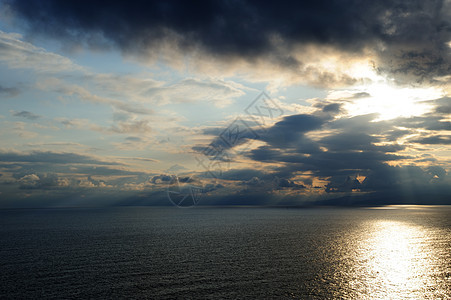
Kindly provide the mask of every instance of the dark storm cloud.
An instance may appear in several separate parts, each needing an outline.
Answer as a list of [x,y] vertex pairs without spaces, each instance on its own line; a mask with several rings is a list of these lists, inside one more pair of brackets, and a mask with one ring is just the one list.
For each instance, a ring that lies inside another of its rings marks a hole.
[[[309,151],[317,151],[317,147],[310,140],[302,135],[306,132],[320,128],[324,120],[316,116],[305,114],[286,116],[283,120],[278,122],[273,126],[267,129],[252,128],[243,126],[237,130],[241,133],[235,137],[236,132],[230,125],[226,128],[221,127],[209,128],[203,130],[203,134],[216,136],[208,146],[195,145],[192,149],[215,160],[229,161],[232,155],[229,150],[241,145],[248,143],[252,143],[253,140],[261,140],[271,145],[275,144],[279,147],[284,147],[291,146],[295,142],[298,146],[302,145],[305,151],[312,149]],[[231,138],[227,137],[229,133],[233,136]],[[218,155],[218,153],[223,155]]]
[[301,143],[306,139],[303,137],[304,133],[320,128],[323,124],[324,120],[312,115],[300,114],[298,115],[293,115],[285,117],[282,121],[277,122],[275,125],[268,129],[266,133],[260,132],[263,140],[265,140],[269,144],[276,144],[281,147],[292,145],[295,143]]
[[70,43],[80,42],[90,47],[99,48],[117,47],[127,53],[145,53],[151,47],[168,40],[176,40],[179,48],[186,51],[200,48],[218,57],[243,57],[251,61],[259,57],[271,54],[280,64],[289,68],[295,68],[302,63],[289,54],[292,46],[312,44],[330,46],[343,51],[358,52],[365,48],[374,50],[380,58],[378,69],[402,76],[412,75],[419,79],[431,79],[430,75],[446,75],[450,73],[450,52],[447,43],[451,40],[450,29],[450,9],[448,4],[440,0],[424,1],[420,0],[408,1],[395,0],[391,1],[259,1],[255,0],[241,1],[110,1],[8,0],[10,10],[27,21],[30,32],[50,35]]
[[[393,144],[381,145],[386,131],[389,135],[394,132],[395,126],[388,121],[372,122],[377,115],[369,115],[335,120],[315,118],[309,121],[311,126],[300,126],[301,122],[293,122],[289,120],[303,120],[305,115],[289,116],[281,122],[275,124],[268,132],[274,131],[283,138],[271,139],[271,134],[260,137],[267,144],[251,151],[248,156],[255,161],[277,163],[282,165],[272,171],[273,176],[284,178],[291,178],[299,174],[307,173],[329,182],[325,187],[326,192],[349,192],[356,189],[364,191],[379,191],[388,188],[399,188],[405,185],[418,184],[426,186],[431,184],[431,180],[439,181],[447,176],[443,168],[439,176],[419,167],[390,167],[387,162],[395,162],[414,158],[397,153],[406,149],[406,145]],[[430,143],[445,143],[449,141],[443,137],[429,137],[415,142]],[[307,132],[311,137],[318,128],[326,132],[325,136],[314,139],[306,137]],[[358,175],[367,176],[364,182],[360,182],[356,179]]]
[[[317,109],[310,115],[302,114],[287,116],[280,121],[263,130],[256,126],[252,127],[257,137],[244,134],[241,142],[227,148],[233,152],[235,147],[251,144],[254,139],[264,143],[256,148],[251,146],[249,151],[242,153],[248,158],[267,166],[264,172],[248,170],[230,170],[223,173],[221,178],[247,187],[247,194],[251,191],[270,194],[281,188],[300,191],[313,188],[315,178],[326,182],[321,188],[330,196],[346,193],[393,193],[394,197],[383,196],[393,202],[397,199],[407,199],[410,194],[403,191],[413,185],[418,191],[418,200],[422,197],[436,197],[444,200],[449,193],[446,185],[451,182],[451,178],[442,167],[442,163],[430,154],[417,155],[403,151],[420,144],[449,144],[449,137],[440,132],[450,129],[449,122],[444,120],[447,116],[448,98],[427,101],[436,109],[417,117],[406,118],[400,117],[395,119],[375,122],[380,116],[376,113],[351,117],[341,116],[337,118],[342,108],[326,101],[318,101],[312,105]],[[204,130],[204,135],[220,135],[224,128],[211,128]],[[395,141],[412,134],[418,134],[418,130],[425,132],[423,136],[403,140],[403,145]],[[407,164],[429,162],[429,167],[414,167]],[[360,199],[364,198],[374,203],[376,198],[359,195]],[[274,184],[276,177],[282,185]],[[214,137],[213,142],[221,139]]]
[[447,199],[448,203],[451,190],[449,183],[450,177],[446,170],[439,166],[432,166],[425,168],[421,168],[417,166],[392,166],[384,165],[379,168],[372,171],[361,184],[361,189],[367,191],[373,191],[377,193],[391,193],[389,199],[402,196],[405,199],[427,201],[433,201],[436,199],[441,201]]
[[163,37],[167,28],[186,37],[185,42],[192,40],[198,42],[210,51],[227,54],[254,55],[268,50],[271,46],[269,39],[272,34],[279,34],[287,40],[302,40],[343,45],[350,45],[364,38],[382,34],[380,26],[367,21],[374,20],[374,16],[366,20],[361,13],[368,16],[372,13],[380,16],[386,7],[377,5],[373,7],[354,1],[342,4],[335,1],[288,2],[242,1],[127,1],[23,1],[9,1],[13,10],[28,20],[35,29],[53,34],[58,37],[81,38],[87,40],[96,32],[101,33],[119,47],[126,49],[135,47],[137,43],[151,43]]

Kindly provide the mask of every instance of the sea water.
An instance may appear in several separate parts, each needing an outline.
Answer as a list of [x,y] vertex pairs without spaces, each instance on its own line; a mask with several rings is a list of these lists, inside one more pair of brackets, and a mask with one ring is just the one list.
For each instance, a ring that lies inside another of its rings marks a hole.
[[190,209],[181,209],[174,207],[125,207],[90,209],[77,208],[67,209],[0,210],[0,298],[84,298],[213,299],[244,299],[322,299],[331,298],[386,299],[451,299],[451,206],[395,206],[378,208],[241,208],[197,207]]

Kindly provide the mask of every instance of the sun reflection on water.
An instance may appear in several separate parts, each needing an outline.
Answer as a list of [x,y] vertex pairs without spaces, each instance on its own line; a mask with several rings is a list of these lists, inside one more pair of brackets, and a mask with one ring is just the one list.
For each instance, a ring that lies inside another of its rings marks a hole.
[[367,239],[363,239],[358,246],[358,275],[350,284],[361,298],[376,299],[402,299],[411,298],[415,299],[440,298],[445,299],[446,290],[442,291],[434,268],[438,265],[435,249],[430,242],[427,229],[419,226],[414,226],[396,221],[377,221],[369,225]]

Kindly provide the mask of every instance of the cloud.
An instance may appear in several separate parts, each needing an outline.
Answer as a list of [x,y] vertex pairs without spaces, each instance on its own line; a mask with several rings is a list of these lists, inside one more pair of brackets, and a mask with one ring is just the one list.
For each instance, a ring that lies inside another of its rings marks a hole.
[[118,110],[130,113],[144,115],[149,115],[153,114],[153,110],[144,107],[140,104],[136,103],[130,103],[123,101],[98,95],[93,93],[87,89],[81,86],[73,84],[70,84],[56,78],[48,78],[44,80],[40,80],[37,84],[37,88],[44,90],[50,90],[66,96],[75,96],[84,101],[93,103],[104,104],[110,105]]
[[174,164],[176,165],[173,165],[165,171],[168,173],[171,174],[176,174],[180,171],[184,170],[188,170],[188,169],[178,164]]
[[24,176],[18,179],[19,187],[20,189],[31,190],[29,189],[38,190],[72,190],[76,189],[81,190],[88,188],[112,188],[112,186],[107,184],[104,180],[95,180],[92,176],[82,177],[68,177],[60,176],[54,173],[46,173],[36,174],[32,173]]
[[266,131],[259,131],[258,134],[262,136],[262,140],[266,141],[270,145],[276,145],[279,147],[285,147],[293,145],[295,143],[304,143],[304,146],[313,146],[313,143],[306,144],[304,134],[307,132],[320,128],[323,124],[324,120],[316,116],[304,114],[286,116],[283,120],[276,123]]
[[28,111],[25,111],[15,112],[13,110],[12,115],[18,117],[22,117],[31,120],[35,120],[40,118],[40,116],[35,114]]
[[420,129],[434,131],[439,131],[443,130],[448,131],[451,126],[451,121],[444,120],[443,116],[439,115],[435,115],[425,115],[416,117],[404,118],[399,118],[393,122],[399,126],[414,129]]
[[231,81],[227,81],[211,78],[202,79],[196,78],[187,78],[172,84],[167,84],[149,88],[141,93],[140,97],[144,97],[154,103],[161,104],[190,102],[209,101],[213,103],[218,107],[224,107],[230,104],[232,100],[241,96],[245,95],[245,90],[250,90],[250,89],[238,83]]
[[166,184],[166,185],[173,181],[175,177],[170,175],[166,175],[162,174],[163,175],[159,175],[153,176],[150,180],[150,182],[154,184]]
[[35,174],[28,174],[30,175],[26,175],[19,179],[19,181],[21,184],[21,188],[34,188],[38,186],[40,178]]
[[435,113],[436,113],[443,116],[448,115],[448,117],[451,113],[451,98],[446,97],[444,98],[443,98],[432,101],[436,106],[435,109]]
[[52,173],[43,173],[41,174],[29,174],[22,177],[18,180],[20,189],[50,189],[67,188],[71,186],[73,187],[73,182],[69,179],[65,177],[61,177],[56,174]]
[[143,140],[139,137],[129,136],[130,137],[126,137],[125,140],[129,142],[140,142]]
[[304,189],[305,187],[304,185],[295,183],[294,181],[288,179],[282,178],[283,179],[275,178],[277,179],[276,183],[279,189],[282,188],[289,188],[293,190],[294,189]]
[[84,164],[107,165],[120,165],[116,162],[111,162],[99,160],[89,156],[73,153],[62,153],[47,151],[16,152],[0,151],[0,161],[3,163],[11,162],[32,163],[40,163],[63,164],[69,164],[73,163],[78,164]]
[[423,144],[436,144],[451,145],[451,136],[447,136],[433,135],[435,136],[430,136],[417,139],[413,139],[409,141],[411,142]]
[[[260,140],[263,144],[249,151],[246,155],[255,162],[267,164],[266,177],[276,177],[283,178],[286,186],[290,186],[287,182],[295,182],[296,178],[310,185],[314,181],[321,181],[325,182],[323,190],[329,193],[344,193],[379,192],[388,188],[397,191],[412,185],[421,185],[428,189],[433,185],[443,191],[443,186],[436,185],[438,178],[447,182],[451,179],[443,168],[439,166],[440,162],[436,159],[429,156],[427,161],[438,164],[425,167],[408,167],[405,161],[418,159],[416,156],[408,155],[406,151],[415,143],[431,144],[435,143],[448,144],[448,136],[431,136],[421,139],[411,140],[401,145],[396,141],[415,129],[397,131],[396,121],[404,122],[406,118],[399,118],[395,120],[374,122],[376,115],[368,115],[353,117],[342,116],[338,118],[331,118],[327,115],[322,115],[324,106],[318,106],[318,110],[312,116],[303,114],[288,116],[264,131],[259,132]],[[441,171],[437,178],[430,174],[431,167]],[[254,185],[260,181],[261,174],[250,181]],[[429,120],[427,116],[422,116],[423,121]],[[398,167],[390,166],[397,163]]]
[[50,142],[48,143],[29,143],[26,145],[32,147],[51,146],[62,146],[60,147],[71,146],[79,147],[83,148],[88,146],[79,143],[71,142]]
[[361,185],[360,181],[356,178],[352,178],[351,176],[347,176],[345,181],[343,182],[339,181],[336,177],[335,180],[331,180],[325,187],[325,191],[329,193],[332,192],[351,192],[355,190],[360,190],[361,186]]
[[[265,80],[273,90],[288,83],[306,82],[314,86],[329,87],[368,83],[379,78],[373,72],[389,75],[380,86],[388,88],[393,79],[399,83],[423,82],[441,86],[449,84],[450,68],[450,1],[337,1],[268,3],[256,0],[187,2],[183,1],[106,1],[6,0],[1,3],[14,15],[13,25],[21,25],[27,35],[0,32],[0,63],[10,69],[28,69],[40,91],[64,101],[75,100],[91,107],[98,106],[110,108],[114,119],[109,123],[98,120],[54,118],[68,129],[95,129],[95,144],[113,147],[110,151],[127,151],[127,154],[101,158],[82,153],[60,152],[53,148],[64,146],[87,150],[78,144],[52,142],[62,131],[42,137],[48,141],[39,145],[53,150],[28,152],[0,151],[0,175],[3,182],[10,180],[25,191],[71,188],[80,190],[93,188],[135,191],[134,199],[155,195],[167,183],[168,175],[143,171],[144,166],[159,162],[146,156],[148,148],[156,156],[176,157],[167,173],[182,171],[188,179],[194,173],[219,203],[249,199],[248,203],[261,203],[303,201],[311,194],[329,197],[383,193],[397,196],[415,191],[422,195],[449,195],[445,187],[449,182],[449,161],[448,154],[450,119],[450,98],[418,102],[432,108],[427,112],[381,121],[375,113],[352,117],[351,107],[380,100],[371,89],[349,88],[329,92],[327,98],[310,100],[312,107],[277,102],[283,110],[295,114],[279,118],[261,128],[253,122],[238,142],[224,141],[224,126],[187,128],[176,123],[193,124],[174,117],[176,110],[201,101],[223,108],[253,89],[224,78],[231,75],[260,87]],[[161,58],[164,66],[161,77],[190,75],[186,78],[161,81],[148,72],[135,75],[97,74],[77,65],[69,59],[29,43],[42,35],[59,40],[68,50],[80,47],[104,51],[111,49],[121,52],[125,58],[153,64]],[[183,160],[191,148],[212,158],[214,152],[205,153],[204,141],[213,137],[210,147],[228,152],[231,156],[214,159],[229,165],[217,179],[201,170],[186,169],[175,162],[189,166],[196,163]],[[25,138],[38,134],[24,130],[32,125],[24,121],[39,119],[39,115],[26,110],[11,111],[24,122],[14,122],[14,132]],[[12,97],[21,92],[20,88],[0,86],[0,96]],[[405,102],[386,92],[388,98],[399,104]],[[415,100],[423,97],[411,88]],[[227,115],[230,110],[223,109],[220,116]],[[12,134],[5,132],[2,138]]]
[[136,157],[121,157],[121,159],[128,160],[133,160],[145,162],[154,162],[152,163],[160,162],[158,160],[150,158]]
[[[96,202],[88,205],[111,205],[111,199],[124,199],[132,195],[132,191],[147,189],[146,183],[151,174],[131,169],[128,165],[118,162],[118,158],[114,157],[101,160],[91,156],[74,153],[63,153],[39,151],[23,152],[0,151],[0,172],[1,176],[0,187],[5,193],[0,202],[0,206],[9,205],[13,207],[21,206],[23,199],[33,199],[37,201],[28,203],[32,207],[48,205],[50,198],[55,205],[64,205],[67,199],[78,198],[84,193],[89,197],[94,197]],[[148,159],[136,157],[138,161],[155,161]],[[140,187],[136,189],[130,189],[129,186]],[[108,201],[101,197],[107,197]],[[127,195],[126,191],[131,191]]]
[[[96,99],[93,94],[89,95],[88,90],[79,86],[71,85],[62,85],[59,91],[67,95],[76,95],[83,99],[99,102],[105,102],[109,101],[114,104],[111,99],[126,99],[134,102],[135,109],[130,106],[126,107],[117,102],[116,106],[125,111],[140,114],[144,114],[147,110],[141,106],[144,103],[150,103],[158,105],[164,105],[170,103],[187,103],[205,101],[210,101],[219,107],[223,107],[231,103],[233,99],[245,95],[245,91],[253,89],[251,89],[231,80],[223,80],[211,77],[201,78],[186,78],[173,82],[160,81],[150,78],[151,74],[146,74],[138,76],[110,74],[108,73],[99,73],[95,74],[87,71],[80,77],[88,87],[90,83],[94,83],[97,90],[102,91],[109,96]],[[62,82],[54,80],[46,85],[44,81],[42,86],[53,86],[55,83],[62,84]]]
[[147,133],[151,131],[151,127],[149,125],[149,121],[145,120],[131,120],[125,122],[121,121],[111,127],[109,130],[116,133],[122,133],[120,134],[129,133]]
[[[299,114],[287,116],[270,126],[263,129],[256,126],[252,128],[258,135],[243,135],[242,142],[227,146],[219,137],[225,128],[208,128],[203,131],[204,135],[215,136],[210,146],[227,152],[255,140],[259,142],[242,153],[249,164],[259,168],[263,168],[265,172],[255,170],[248,174],[243,170],[222,171],[221,179],[236,182],[241,181],[254,188],[263,184],[270,185],[268,193],[277,189],[273,182],[278,177],[283,187],[304,192],[306,186],[322,185],[321,191],[331,193],[345,193],[376,192],[385,187],[371,184],[372,179],[363,180],[372,173],[373,178],[387,168],[393,175],[404,172],[403,166],[421,160],[433,162],[438,166],[443,162],[431,156],[424,158],[424,151],[420,157],[413,151],[420,140],[414,141],[409,135],[416,133],[417,127],[431,139],[422,141],[426,143],[447,143],[447,136],[432,134],[435,130],[444,130],[443,118],[434,114],[425,114],[418,117],[410,124],[408,118],[399,118],[383,121],[376,121],[378,114],[372,114],[350,117],[344,109],[332,102],[317,100],[311,104],[317,109],[311,114]],[[201,146],[197,145],[192,149],[208,155]],[[413,181],[401,181],[396,187],[413,184]],[[245,172],[246,176],[241,178],[230,174]],[[229,165],[233,165],[238,156],[230,158]],[[422,126],[441,123],[441,128],[435,126]],[[436,106],[443,101],[434,100]],[[424,181],[428,187],[432,182]],[[398,164],[399,168],[389,167]]]
[[[237,82],[210,77],[204,78],[186,78],[173,82],[165,82],[152,79],[153,74],[143,74],[139,76],[121,75],[106,73],[95,73],[76,64],[62,56],[45,50],[23,40],[22,35],[0,32],[0,47],[3,40],[4,51],[0,55],[0,62],[2,61],[11,69],[19,68],[32,70],[32,74],[37,76],[35,87],[41,90],[55,93],[58,98],[63,101],[80,101],[98,104],[110,105],[114,110],[139,115],[154,115],[154,110],[148,106],[202,101],[209,102],[218,107],[224,107],[232,103],[234,99],[244,95],[246,90],[251,90]],[[10,98],[20,93],[17,88],[4,87],[0,86],[0,94]],[[118,125],[112,131],[122,131],[122,126]]]
[[5,87],[1,85],[0,86],[0,95],[3,96],[10,98],[8,97],[13,97],[17,96],[20,92],[21,91],[17,88],[13,87]]
[[[45,49],[37,47],[27,42],[22,41],[22,36],[14,33],[6,33],[0,30],[0,61],[12,69],[32,69],[36,72],[41,73],[53,73],[79,71],[83,70],[83,68],[75,64],[69,59],[60,55],[46,51]],[[13,89],[12,92],[18,92]]]
[[[30,33],[40,33],[60,39],[67,43],[79,43],[86,47],[98,49],[116,47],[128,55],[148,56],[160,47],[173,52],[187,53],[199,51],[217,59],[251,62],[255,64],[264,59],[295,74],[315,77],[318,82],[347,81],[349,85],[356,81],[352,76],[338,75],[319,65],[313,65],[298,53],[299,49],[310,47],[335,49],[341,53],[364,55],[372,54],[376,69],[397,76],[401,80],[408,78],[431,81],[434,77],[448,75],[450,71],[450,53],[448,44],[451,39],[449,28],[451,8],[448,1],[404,1],[364,2],[355,0],[344,2],[331,1],[311,2],[264,2],[252,0],[235,2],[225,1],[203,1],[193,4],[185,1],[177,0],[162,3],[157,1],[113,2],[92,1],[88,3],[76,1],[42,1],[8,0],[7,4],[12,13],[26,21]],[[100,6],[103,14],[97,14]]]
[[378,193],[386,193],[390,192],[396,195],[403,193],[403,199],[415,198],[423,200],[433,200],[433,198],[429,199],[425,198],[421,199],[426,194],[438,196],[449,195],[450,191],[449,186],[451,179],[446,170],[439,166],[431,166],[423,168],[416,166],[391,166],[385,165],[370,172],[361,185],[361,190],[374,191]]

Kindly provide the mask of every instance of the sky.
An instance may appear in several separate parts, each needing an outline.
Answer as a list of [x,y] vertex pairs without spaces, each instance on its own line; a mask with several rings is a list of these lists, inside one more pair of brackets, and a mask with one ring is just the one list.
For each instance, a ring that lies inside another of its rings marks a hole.
[[324,205],[451,204],[451,1],[232,1],[150,1],[0,0],[0,207],[56,207],[122,205]]

